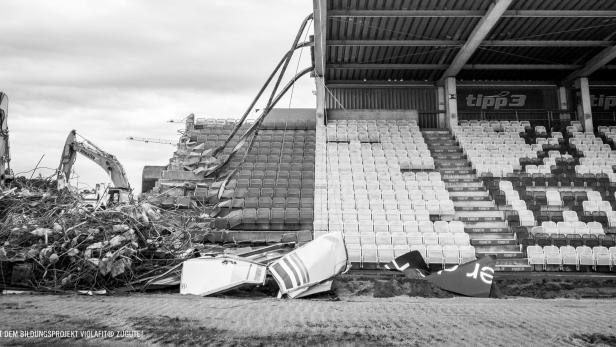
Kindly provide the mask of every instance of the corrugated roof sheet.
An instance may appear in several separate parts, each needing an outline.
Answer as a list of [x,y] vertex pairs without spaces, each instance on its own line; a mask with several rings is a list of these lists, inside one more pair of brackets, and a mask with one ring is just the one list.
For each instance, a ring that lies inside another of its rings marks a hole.
[[[480,17],[335,17],[328,18],[327,40],[443,40],[466,41],[480,20]],[[485,40],[616,40],[616,18],[594,17],[572,17],[564,18],[542,17],[502,17]],[[332,46],[327,48],[327,64],[450,64],[460,48],[455,47]],[[555,64],[582,65],[605,47],[504,47],[491,46],[478,48],[468,64]],[[493,0],[328,0],[328,10],[437,10],[486,11]],[[380,79],[435,80],[441,78],[442,70],[356,69],[327,68],[326,80]],[[616,0],[515,0],[508,10],[616,11]],[[467,79],[520,80],[520,71],[465,70],[459,76]],[[528,74],[542,80],[557,80],[568,75],[572,70],[534,70]],[[595,73],[603,78],[614,75],[604,71]]]

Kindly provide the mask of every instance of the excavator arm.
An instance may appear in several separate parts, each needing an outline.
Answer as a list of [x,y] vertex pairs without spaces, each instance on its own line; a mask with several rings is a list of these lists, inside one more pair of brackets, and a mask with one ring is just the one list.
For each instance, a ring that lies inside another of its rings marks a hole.
[[78,140],[76,131],[72,130],[68,136],[63,150],[60,164],[58,170],[59,174],[59,185],[67,184],[70,178],[72,168],[76,159],[77,153],[79,153],[96,163],[108,173],[115,188],[131,191],[130,185],[125,171],[123,167],[116,157],[104,151],[87,139]]
[[8,98],[5,93],[0,92],[0,180],[4,182],[6,180],[12,178],[12,173],[10,167],[9,135],[8,128],[7,120],[8,116]]

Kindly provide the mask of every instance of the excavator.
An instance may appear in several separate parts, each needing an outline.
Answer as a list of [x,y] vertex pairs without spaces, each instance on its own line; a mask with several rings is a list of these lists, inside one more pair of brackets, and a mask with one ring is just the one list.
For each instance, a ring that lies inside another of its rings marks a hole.
[[123,205],[133,203],[133,197],[127,175],[123,167],[116,157],[106,152],[90,141],[77,134],[76,130],[72,130],[68,136],[62,154],[60,164],[58,170],[58,189],[60,190],[69,186],[69,182],[72,169],[78,153],[93,161],[106,171],[110,176],[113,186],[101,192],[99,191],[95,200],[98,200],[95,209],[99,206],[109,207],[117,205]]
[[13,174],[10,168],[9,136],[7,120],[8,116],[8,98],[5,93],[0,92],[0,189],[3,187],[13,179]]

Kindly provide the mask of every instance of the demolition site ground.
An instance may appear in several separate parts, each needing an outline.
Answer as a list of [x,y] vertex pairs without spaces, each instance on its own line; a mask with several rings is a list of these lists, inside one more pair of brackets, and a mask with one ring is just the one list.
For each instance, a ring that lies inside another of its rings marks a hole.
[[528,298],[486,299],[454,297],[450,298],[425,298],[402,296],[387,298],[376,298],[368,296],[327,296],[310,300],[279,300],[269,297],[258,298],[226,297],[206,298],[173,294],[135,294],[127,296],[101,297],[90,297],[71,295],[7,295],[0,297],[0,327],[1,331],[58,330],[99,331],[130,331],[134,334],[128,337],[58,338],[1,338],[0,346],[60,346],[80,345],[92,346],[191,345],[236,346],[286,345],[360,345],[383,346],[397,345],[414,346],[437,345],[476,346],[536,346],[616,346],[614,313],[616,309],[616,301],[603,299],[557,299],[543,300]]

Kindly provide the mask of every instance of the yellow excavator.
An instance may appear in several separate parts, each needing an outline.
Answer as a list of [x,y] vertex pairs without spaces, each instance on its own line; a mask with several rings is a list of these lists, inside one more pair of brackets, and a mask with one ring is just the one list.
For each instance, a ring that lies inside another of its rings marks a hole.
[[98,194],[96,199],[98,201],[95,207],[102,206],[108,207],[116,205],[121,205],[133,203],[133,196],[128,179],[123,167],[116,157],[106,152],[90,141],[77,134],[76,130],[72,130],[68,136],[62,154],[60,164],[58,170],[58,190],[68,187],[72,168],[76,159],[77,152],[96,163],[108,173],[111,179],[113,186]]
[[9,134],[7,121],[8,115],[8,98],[5,93],[0,92],[0,188],[4,186],[13,179],[13,174],[10,168]]

